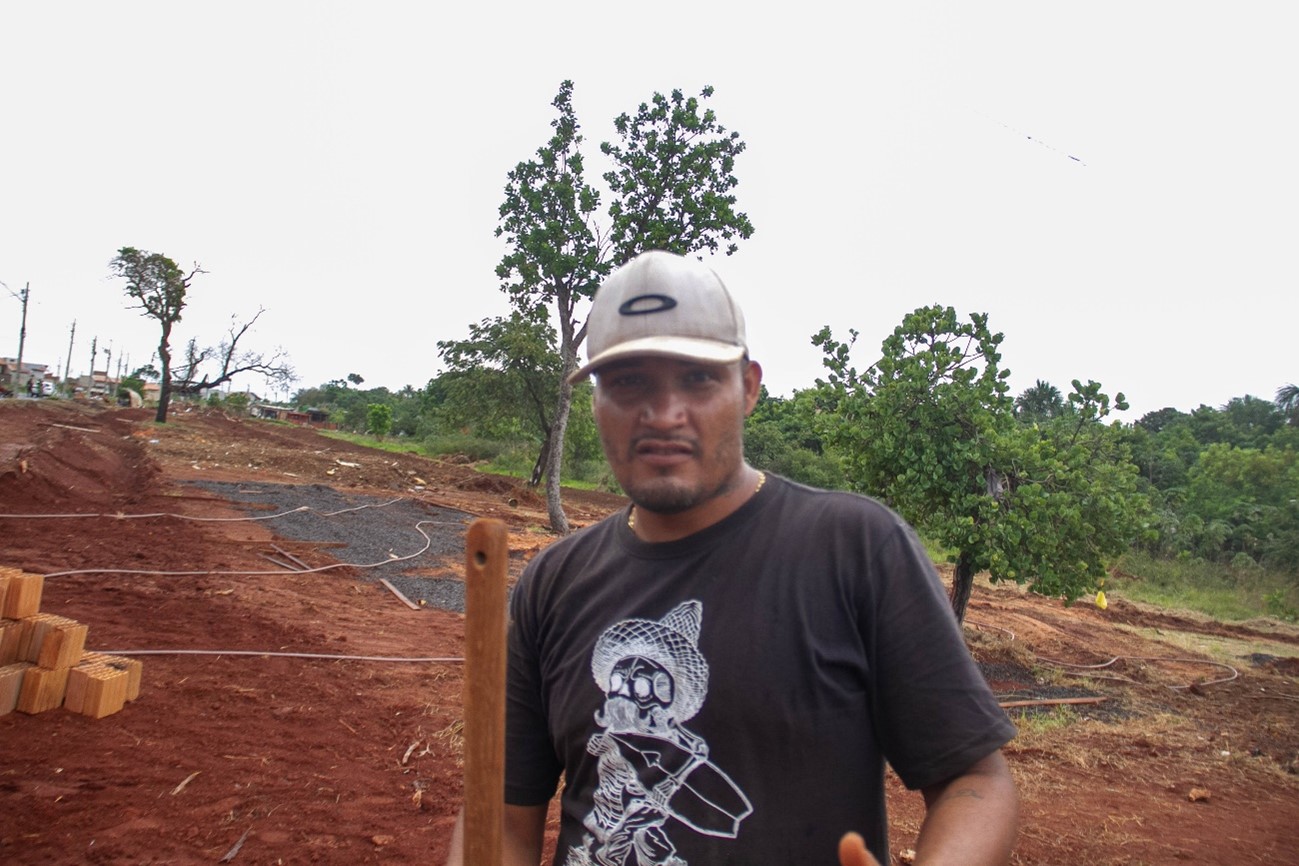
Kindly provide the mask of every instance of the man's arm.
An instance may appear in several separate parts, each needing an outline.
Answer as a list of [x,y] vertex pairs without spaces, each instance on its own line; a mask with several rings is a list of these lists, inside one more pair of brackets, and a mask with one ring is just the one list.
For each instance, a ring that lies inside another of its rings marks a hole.
[[[502,866],[538,866],[541,860],[547,804],[530,807],[512,806],[507,804],[504,808],[504,834],[502,840]],[[453,833],[447,866],[463,866],[464,846],[464,814],[462,809]]]
[[916,844],[916,864],[960,863],[969,866],[990,866],[1007,863],[1016,837],[1018,826],[1019,798],[1007,763],[999,750],[978,761],[961,774],[939,784],[922,789],[927,811]]
[[[977,762],[963,773],[945,782],[922,789],[928,811],[918,836],[915,866],[939,866],[943,864],[961,864],[965,866],[1004,866],[1008,861],[1018,828],[1018,796],[1007,763],[999,750]],[[851,831],[841,838],[838,854],[841,866],[879,866],[878,861],[869,853],[860,834]]]

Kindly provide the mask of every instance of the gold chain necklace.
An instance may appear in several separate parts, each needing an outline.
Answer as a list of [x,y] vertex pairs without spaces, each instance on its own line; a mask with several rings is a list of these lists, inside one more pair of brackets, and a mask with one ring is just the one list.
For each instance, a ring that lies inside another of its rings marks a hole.
[[[753,492],[754,496],[761,490],[766,480],[765,472],[758,470],[758,479]],[[635,527],[635,505],[633,504],[629,512],[627,523],[628,528],[634,531]]]

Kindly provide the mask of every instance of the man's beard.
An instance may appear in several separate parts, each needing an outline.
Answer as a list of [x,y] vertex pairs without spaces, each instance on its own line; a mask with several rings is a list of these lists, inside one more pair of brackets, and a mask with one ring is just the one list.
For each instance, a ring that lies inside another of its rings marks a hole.
[[[733,476],[728,474],[715,486],[692,485],[687,481],[675,477],[668,471],[659,477],[647,479],[625,489],[626,494],[636,507],[642,510],[668,516],[683,513],[729,492],[733,485]],[[708,464],[729,463],[733,460],[742,466],[742,439],[719,442],[719,450],[710,458],[705,458],[705,472],[710,468]],[[634,459],[637,440],[631,443],[631,459]]]
[[638,509],[664,515],[673,515],[683,513],[725,491],[726,485],[714,491],[706,491],[695,488],[687,488],[672,482],[672,478],[640,485],[626,493]]

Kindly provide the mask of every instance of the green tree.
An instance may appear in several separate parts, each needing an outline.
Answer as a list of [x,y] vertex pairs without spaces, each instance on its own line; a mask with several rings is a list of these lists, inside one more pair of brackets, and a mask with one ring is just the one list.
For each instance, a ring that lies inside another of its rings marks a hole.
[[190,285],[196,275],[203,272],[197,263],[187,275],[167,256],[124,246],[111,261],[110,266],[113,276],[126,280],[126,294],[136,302],[132,307],[143,310],[143,315],[156,319],[159,323],[161,332],[158,353],[161,366],[159,400],[156,416],[157,423],[165,423],[171,397],[172,381],[170,337],[174,324],[180,320]]
[[1262,449],[1239,448],[1223,443],[1215,443],[1204,450],[1190,475],[1184,508],[1186,536],[1184,546],[1204,558],[1229,563],[1238,554],[1246,554],[1254,560],[1299,573],[1299,453],[1292,448],[1268,446]]
[[772,397],[763,385],[757,405],[746,421],[744,443],[745,459],[752,465],[778,473],[806,484],[826,488],[841,488],[845,486],[845,479],[837,458],[826,451],[821,437],[816,433],[814,421],[818,408],[816,391],[812,389],[797,391],[789,398]]
[[578,354],[586,336],[585,308],[602,279],[614,268],[647,249],[662,249],[682,254],[702,251],[715,252],[724,244],[728,255],[736,250],[735,239],[749,237],[754,229],[745,214],[734,211],[734,161],[745,148],[737,133],[725,131],[712,110],[701,106],[714,92],[707,86],[697,99],[675,90],[668,96],[657,93],[633,115],[624,113],[614,120],[618,141],[600,145],[614,167],[602,175],[610,191],[607,214],[600,217],[601,194],[585,179],[581,129],[572,105],[573,82],[564,80],[552,104],[559,114],[551,123],[553,134],[532,160],[520,162],[509,174],[496,235],[505,239],[510,249],[495,270],[517,314],[530,318],[548,309],[557,323],[560,366],[555,403],[546,444],[546,496],[552,529],[565,534],[569,528],[559,495],[564,449],[548,444],[565,440],[574,392],[566,377],[577,367]]
[[481,435],[493,438],[510,438],[505,431],[522,432],[545,443],[534,467],[531,483],[537,484],[547,461],[552,421],[562,366],[556,343],[555,331],[541,314],[525,315],[516,310],[507,318],[498,317],[470,325],[470,336],[464,340],[438,341],[438,354],[446,365],[444,415],[458,425],[474,427]]
[[1232,399],[1219,408],[1202,405],[1190,413],[1189,419],[1192,435],[1204,446],[1219,443],[1245,448],[1255,448],[1264,446],[1269,438],[1284,426],[1286,419],[1274,402],[1247,395]]
[[298,390],[292,401],[293,405],[301,409],[311,409],[326,412],[331,421],[343,429],[359,432],[368,431],[369,408],[374,402],[392,406],[396,400],[387,388],[382,387],[366,390],[352,389],[345,380],[335,379],[316,387]]
[[383,403],[372,403],[367,406],[367,432],[381,440],[392,430],[393,410],[391,406]]
[[393,435],[415,438],[418,434],[422,420],[421,415],[424,409],[424,393],[415,389],[412,385],[408,384],[394,395],[395,403],[393,407],[394,414],[393,421]]
[[228,409],[239,414],[246,414],[248,410],[250,399],[248,393],[244,392],[232,392],[226,398],[225,403]]
[[1189,422],[1189,416],[1181,414],[1179,420],[1160,426],[1153,430],[1140,420],[1124,431],[1133,460],[1139,469],[1142,478],[1153,488],[1160,491],[1170,491],[1184,486],[1189,468],[1195,464],[1202,446],[1194,439]]
[[1278,388],[1275,398],[1276,407],[1286,416],[1289,425],[1299,425],[1299,385],[1291,383]]
[[1047,420],[1059,415],[1066,409],[1066,404],[1058,388],[1039,378],[1031,388],[1027,389],[1016,398],[1014,403],[1016,416],[1031,422]]
[[156,381],[159,377],[159,372],[151,363],[137,368],[121,379],[118,384],[119,396],[123,389],[130,390],[143,397],[144,393],[144,386],[146,381]]
[[[823,351],[830,379],[817,382],[830,410],[817,416],[829,442],[843,457],[845,470],[854,488],[882,497],[930,539],[955,552],[951,600],[956,617],[963,618],[975,574],[986,570],[993,581],[1027,582],[1032,590],[1072,600],[1099,581],[1107,558],[1125,549],[1136,530],[1143,502],[1135,492],[1135,468],[1126,459],[1117,430],[1100,422],[1110,412],[1110,401],[1097,384],[1075,382],[1068,412],[1048,424],[1017,424],[998,350],[1003,337],[989,329],[986,313],[961,322],[952,308],[933,306],[914,310],[883,343],[880,360],[863,374],[850,365],[850,343],[835,342],[827,326],[812,339]],[[1115,407],[1126,406],[1119,394]]]

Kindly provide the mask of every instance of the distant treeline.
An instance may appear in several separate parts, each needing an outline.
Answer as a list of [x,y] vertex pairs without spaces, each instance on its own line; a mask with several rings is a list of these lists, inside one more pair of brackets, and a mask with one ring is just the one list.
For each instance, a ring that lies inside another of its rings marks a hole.
[[[1121,446],[1113,452],[1136,467],[1139,492],[1149,504],[1135,546],[1160,556],[1189,556],[1237,567],[1261,565],[1299,575],[1299,412],[1286,401],[1243,396],[1217,408],[1203,405],[1187,413],[1170,407],[1146,414],[1134,423],[1112,422]],[[527,476],[545,439],[549,400],[528,390],[536,385],[506,371],[480,368],[454,371],[432,379],[423,389],[364,389],[357,375],[297,392],[295,406],[325,409],[342,429],[366,432],[372,404],[391,407],[391,435],[406,438],[436,452],[462,451]],[[826,410],[819,388],[810,388],[782,398],[764,393],[747,426],[746,453],[753,464],[817,486],[850,489],[843,457],[823,441],[816,415]],[[568,479],[612,486],[612,480],[603,472],[599,441],[590,417],[589,394],[578,394],[566,436]],[[1066,422],[1072,407],[1053,386],[1040,381],[1015,399],[1015,417],[1026,426]]]

